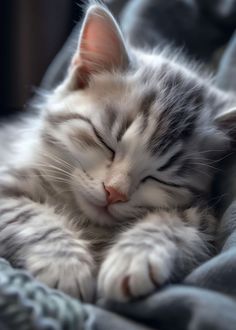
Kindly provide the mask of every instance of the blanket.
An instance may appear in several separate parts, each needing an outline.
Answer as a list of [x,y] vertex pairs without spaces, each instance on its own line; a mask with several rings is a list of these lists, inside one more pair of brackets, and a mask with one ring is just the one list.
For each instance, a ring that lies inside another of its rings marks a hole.
[[[217,195],[227,196],[218,214],[223,214],[218,234],[219,254],[198,267],[184,279],[182,283],[169,285],[147,297],[130,303],[117,303],[109,301],[99,301],[97,305],[84,304],[37,282],[26,273],[21,270],[14,270],[5,260],[0,260],[0,328],[14,330],[28,329],[115,330],[146,330],[150,329],[167,330],[236,330],[236,188],[229,190],[226,185],[217,184]],[[214,67],[216,71],[216,82],[221,89],[236,91],[236,35],[232,33],[236,28],[236,0],[217,0],[213,1],[201,0],[191,1],[179,0],[177,1],[159,1],[160,5],[158,17],[170,13],[176,15],[176,22],[182,22],[183,8],[187,9],[193,19],[190,31],[185,30],[186,25],[173,31],[174,27],[168,20],[162,19],[161,24],[157,24],[157,33],[159,40],[175,39],[177,44],[183,41],[188,52],[195,55],[203,60],[210,58],[213,64],[215,54],[220,52],[220,57]],[[77,26],[69,39],[50,67],[42,83],[42,88],[50,90],[63,78],[74,49],[79,27]],[[128,32],[134,33],[136,24],[144,21],[145,5],[149,5],[151,1],[122,1],[123,6],[128,3],[124,13],[117,4],[117,0],[110,0],[109,4],[115,8]],[[126,24],[131,9],[136,12],[132,27]],[[203,32],[200,22],[204,22],[203,26],[207,27],[205,31],[203,47],[196,36],[201,36]],[[157,16],[153,12],[152,21]],[[190,37],[194,31],[194,38]],[[172,10],[178,6],[178,10]],[[163,4],[168,2],[168,6]],[[224,176],[222,180],[226,182]]]
[[166,287],[143,299],[129,303],[117,303],[106,301],[100,301],[99,306],[84,304],[57,291],[47,288],[33,279],[30,275],[21,270],[14,270],[5,260],[0,260],[0,329],[5,330],[64,330],[145,330],[151,329],[168,330],[236,330],[236,204],[235,200],[227,209],[222,219],[219,236],[222,243],[221,252],[215,257],[198,267],[184,279],[183,283]]

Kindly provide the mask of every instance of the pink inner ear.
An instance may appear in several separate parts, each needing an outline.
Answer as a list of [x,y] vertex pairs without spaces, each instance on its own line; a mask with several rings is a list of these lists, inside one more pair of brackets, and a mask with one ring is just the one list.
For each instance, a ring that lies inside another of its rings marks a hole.
[[72,65],[77,67],[78,73],[78,87],[82,87],[86,85],[89,79],[89,75],[95,72],[100,72],[106,70],[110,70],[123,67],[127,62],[128,57],[125,48],[119,29],[112,17],[105,9],[94,5],[88,12],[83,25],[78,49],[72,61]]
[[119,35],[116,35],[118,31],[114,31],[114,22],[111,21],[110,17],[107,17],[106,19],[99,16],[91,17],[91,22],[88,22],[85,27],[83,37],[81,41],[81,54],[82,58],[86,59],[91,61],[91,65],[103,65],[104,69],[108,68],[112,66],[119,66],[122,56],[121,40],[119,40]]

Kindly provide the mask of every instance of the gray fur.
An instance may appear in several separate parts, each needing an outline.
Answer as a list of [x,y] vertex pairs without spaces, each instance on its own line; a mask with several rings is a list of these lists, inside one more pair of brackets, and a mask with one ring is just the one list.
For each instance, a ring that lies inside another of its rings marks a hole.
[[[80,37],[79,47],[74,56],[66,78],[40,105],[40,114],[15,127],[11,142],[1,156],[2,162],[0,185],[1,204],[0,209],[0,255],[7,258],[16,265],[27,269],[39,279],[72,295],[91,302],[94,296],[95,279],[98,273],[98,292],[112,299],[127,300],[150,292],[167,281],[182,277],[198,264],[210,257],[215,229],[215,220],[206,206],[209,187],[218,162],[230,149],[229,127],[221,126],[219,113],[227,111],[236,102],[232,96],[215,88],[209,78],[178,56],[166,51],[143,52],[125,44],[118,28],[107,10],[100,5],[93,4],[88,9]],[[113,187],[126,197],[127,201],[108,204],[106,187]],[[5,137],[12,127],[6,123],[2,131]]]

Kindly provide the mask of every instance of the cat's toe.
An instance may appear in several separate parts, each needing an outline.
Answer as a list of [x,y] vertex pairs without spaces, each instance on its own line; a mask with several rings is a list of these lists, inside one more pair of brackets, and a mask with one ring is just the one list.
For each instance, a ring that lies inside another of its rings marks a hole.
[[103,264],[99,275],[98,286],[99,294],[105,297],[105,298],[120,301],[126,301],[135,298],[144,296],[154,291],[165,283],[168,279],[170,275],[170,265],[167,263],[162,251],[157,252],[155,249],[141,249],[137,248],[132,250],[132,252],[128,251],[113,251],[108,257]]
[[95,295],[95,285],[94,272],[92,267],[90,263],[86,262],[82,262],[78,260],[68,260],[63,262],[59,262],[56,258],[53,260],[46,259],[42,260],[36,260],[34,257],[28,260],[28,269],[36,279],[44,283],[50,287],[55,288],[69,295],[82,300],[86,302],[93,302]]

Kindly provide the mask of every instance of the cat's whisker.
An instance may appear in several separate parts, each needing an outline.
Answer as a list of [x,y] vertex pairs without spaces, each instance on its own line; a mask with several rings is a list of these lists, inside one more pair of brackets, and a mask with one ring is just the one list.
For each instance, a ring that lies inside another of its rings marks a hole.
[[219,203],[220,205],[220,203],[223,199],[224,197],[228,196],[228,193],[224,193],[219,196],[216,196],[218,197],[213,199],[216,200],[212,205],[212,201],[211,199],[210,204],[212,208],[216,208]]
[[211,169],[215,171],[219,171],[218,172],[222,170],[218,168],[210,165],[210,164],[196,162],[192,162],[191,164],[190,162],[190,165],[197,166],[202,166],[200,167]]
[[216,167],[211,165],[211,164],[203,162],[200,162],[200,159],[192,159],[187,157],[185,158],[184,156],[183,160],[185,161],[189,161],[189,165],[198,166],[204,167],[206,168],[210,168],[215,170],[220,171],[220,169]]
[[29,177],[32,178],[37,177],[41,177],[46,179],[47,178],[53,179],[53,181],[61,182],[64,183],[68,184],[69,182],[68,180],[64,179],[61,178],[56,176],[44,174],[40,175],[39,174],[37,175],[34,174],[30,175],[29,173]]
[[[223,149],[209,149],[207,150],[199,150],[196,152],[188,153],[188,156],[193,156],[195,157],[204,154],[202,155],[207,154],[208,154],[212,152],[216,152],[218,153],[225,152],[225,150]],[[204,157],[204,159],[208,159],[206,158]]]
[[55,161],[60,164],[64,164],[68,169],[73,169],[72,165],[67,162],[63,159],[56,156],[55,155],[55,154],[52,155],[48,153],[44,153],[43,155],[48,158],[54,161]]
[[[60,165],[61,163],[65,164],[65,167],[68,167],[69,170],[73,170],[74,168],[71,164],[65,161],[66,160],[55,156],[55,154],[51,155],[52,154],[46,153],[45,152],[41,155],[46,155],[44,156],[50,158],[54,161],[56,159]],[[82,167],[81,162],[77,159],[76,158],[76,163],[80,165],[81,169]]]
[[71,173],[59,167],[57,167],[51,164],[46,164],[34,163],[34,165],[39,167],[39,169],[51,171],[54,170],[60,173],[64,173],[62,174],[66,175],[70,176]]
[[47,154],[47,157],[49,157],[53,160],[56,160],[59,164],[63,163],[65,165],[70,169],[73,169],[73,166],[69,163],[65,161],[65,159],[60,158],[54,155]]
[[211,162],[211,163],[215,163],[220,162],[223,160],[228,158],[234,154],[234,152],[231,152],[221,158],[218,159]]
[[61,190],[56,192],[56,195],[59,196],[66,193],[74,193],[74,191],[70,189],[65,189],[67,190]]
[[203,171],[203,169],[201,169],[198,167],[197,167],[193,170],[197,173],[199,173],[203,174],[204,177],[208,177],[211,178],[211,174],[206,171]]

